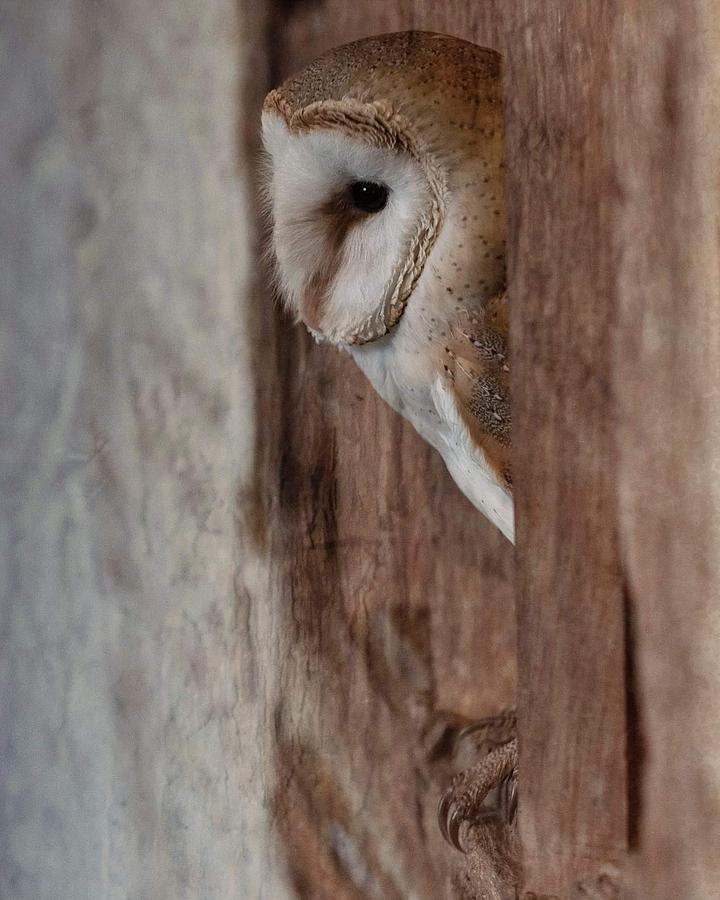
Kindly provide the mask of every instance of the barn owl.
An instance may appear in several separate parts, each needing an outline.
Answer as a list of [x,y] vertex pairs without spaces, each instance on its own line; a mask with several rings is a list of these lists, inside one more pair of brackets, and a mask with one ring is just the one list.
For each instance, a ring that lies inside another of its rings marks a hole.
[[267,96],[262,113],[263,140],[268,162],[267,195],[272,221],[272,242],[278,286],[287,305],[318,340],[348,350],[377,392],[440,452],[454,480],[469,499],[511,541],[515,540],[510,465],[510,421],[502,151],[500,57],[493,51],[450,37],[431,33],[409,32],[368,38],[328,52]]

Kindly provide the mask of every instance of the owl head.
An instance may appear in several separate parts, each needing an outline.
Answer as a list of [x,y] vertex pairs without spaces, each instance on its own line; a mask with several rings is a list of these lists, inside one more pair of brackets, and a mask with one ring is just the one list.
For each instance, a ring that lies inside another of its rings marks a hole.
[[[495,198],[502,193],[502,128],[499,54],[449,36],[416,31],[368,38],[328,52],[267,96],[262,114],[263,140],[267,158],[267,199],[272,221],[272,245],[280,291],[285,301],[317,338],[340,344],[360,344],[380,338],[397,325],[413,295],[434,264],[447,259],[449,241],[456,250],[456,267],[475,253],[500,260],[505,226]],[[470,217],[476,220],[472,235],[482,237],[482,245],[459,240]],[[504,278],[504,261],[497,264],[497,282]]]

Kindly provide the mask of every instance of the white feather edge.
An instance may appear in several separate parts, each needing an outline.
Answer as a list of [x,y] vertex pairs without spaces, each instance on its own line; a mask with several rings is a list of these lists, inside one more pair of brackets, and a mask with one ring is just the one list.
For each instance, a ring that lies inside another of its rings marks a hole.
[[459,412],[452,388],[445,378],[437,376],[432,385],[432,397],[446,430],[437,449],[441,454],[451,475],[465,496],[514,544],[515,540],[514,517],[514,507],[512,498],[500,483],[489,465],[484,453],[475,443]]

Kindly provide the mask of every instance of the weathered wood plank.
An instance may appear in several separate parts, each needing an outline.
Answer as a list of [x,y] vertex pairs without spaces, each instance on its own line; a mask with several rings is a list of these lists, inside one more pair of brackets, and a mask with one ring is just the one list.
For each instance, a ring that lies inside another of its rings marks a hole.
[[521,794],[520,825],[527,891],[566,898],[581,879],[594,879],[605,865],[621,863],[626,849],[625,670],[624,625],[616,514],[617,457],[611,391],[614,365],[612,335],[617,318],[614,278],[615,256],[612,211],[617,193],[604,99],[611,73],[609,44],[613,26],[612,5],[601,1],[579,4],[517,2],[503,8],[505,34],[510,280],[513,352],[514,458],[518,528],[518,619]]
[[618,294],[613,386],[619,400],[618,428],[621,537],[637,656],[639,794],[634,826],[635,862],[632,883],[637,899],[712,898],[720,895],[720,545],[720,165],[720,21],[716,4],[697,0],[669,5],[646,2],[629,4],[617,21],[612,40],[615,75],[611,97],[619,185],[623,200],[615,220]]
[[270,739],[263,708],[276,690],[272,568],[236,530],[235,492],[253,476],[254,374],[249,364],[250,326],[246,298],[255,266],[247,147],[238,145],[238,83],[255,110],[263,93],[262,60],[250,67],[246,49],[262,35],[262,4],[238,15],[235,1],[15,0],[3,4],[0,243],[2,282],[2,569],[0,895],[7,900],[76,900],[80,898],[273,898],[292,896],[268,821]]

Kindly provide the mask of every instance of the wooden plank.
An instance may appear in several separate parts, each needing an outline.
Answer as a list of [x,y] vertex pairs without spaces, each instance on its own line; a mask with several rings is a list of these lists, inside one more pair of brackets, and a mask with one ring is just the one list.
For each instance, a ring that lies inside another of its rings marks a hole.
[[619,458],[618,485],[622,545],[637,653],[639,791],[635,825],[634,897],[658,900],[718,897],[720,889],[720,675],[720,602],[720,234],[720,135],[720,25],[716,3],[689,0],[670,6],[645,2],[630,4],[618,19],[612,41],[615,73],[610,99],[619,186],[623,200],[615,220],[619,295],[613,385],[619,400]]
[[269,826],[270,744],[265,709],[278,665],[272,633],[273,570],[237,529],[234,494],[253,477],[254,380],[249,350],[254,339],[245,298],[255,269],[248,146],[238,142],[238,82],[255,111],[263,94],[262,60],[250,59],[239,35],[252,47],[262,36],[263,4],[239,18],[236,0],[104,0],[13,0],[3,4],[0,248],[2,255],[2,522],[0,696],[1,747],[0,895],[7,900],[76,900],[80,898],[285,898],[293,894]]
[[609,43],[613,25],[612,6],[602,1],[578,4],[518,2],[503,8],[505,33],[508,184],[513,355],[514,459],[518,529],[518,618],[521,799],[520,821],[527,895],[569,897],[580,881],[595,882],[606,869],[622,862],[626,850],[625,663],[623,600],[617,533],[616,488],[617,464],[611,390],[614,363],[612,336],[617,314],[614,283],[615,247],[611,213],[617,192],[603,94],[611,75]]

